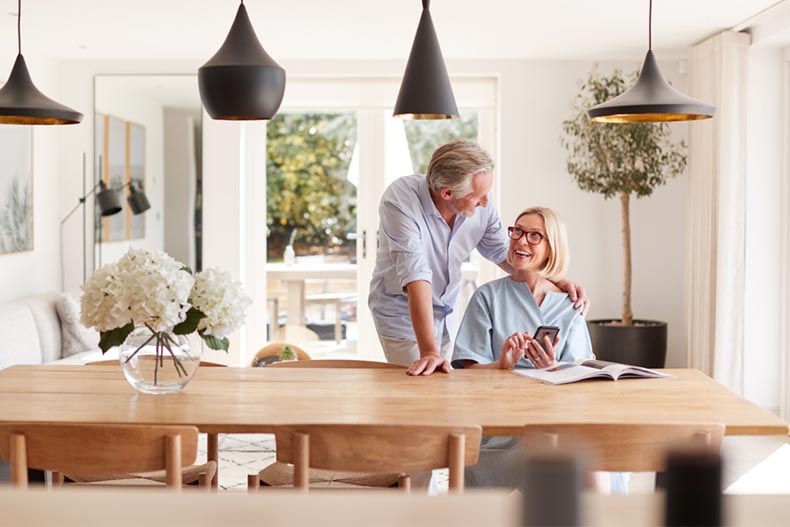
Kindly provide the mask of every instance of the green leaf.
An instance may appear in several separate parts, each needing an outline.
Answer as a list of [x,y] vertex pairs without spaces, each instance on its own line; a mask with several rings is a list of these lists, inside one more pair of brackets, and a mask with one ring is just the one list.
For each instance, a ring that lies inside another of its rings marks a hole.
[[189,266],[184,265],[181,269],[183,271],[185,271],[192,275],[193,274],[194,274],[192,270]]
[[296,360],[297,356],[291,346],[285,345],[279,356],[280,360]]
[[192,333],[196,331],[200,322],[206,315],[192,306],[188,311],[185,320],[174,326],[173,331],[176,334],[184,335]]
[[227,337],[218,338],[214,336],[203,334],[201,333],[200,335],[203,340],[210,349],[219,350],[223,350],[227,352],[229,348],[229,341]]
[[121,345],[132,331],[134,328],[134,324],[130,322],[130,323],[122,327],[100,333],[100,338],[99,345],[103,354],[113,347]]

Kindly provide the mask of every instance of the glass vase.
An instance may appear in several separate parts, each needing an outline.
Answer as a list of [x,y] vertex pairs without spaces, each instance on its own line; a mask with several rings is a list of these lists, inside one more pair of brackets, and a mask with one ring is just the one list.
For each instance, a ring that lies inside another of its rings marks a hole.
[[190,382],[198,368],[202,351],[202,345],[190,346],[189,340],[183,335],[177,335],[169,331],[155,332],[147,327],[136,327],[120,347],[119,358],[122,370],[128,382],[138,391],[147,394],[168,394],[180,391]]

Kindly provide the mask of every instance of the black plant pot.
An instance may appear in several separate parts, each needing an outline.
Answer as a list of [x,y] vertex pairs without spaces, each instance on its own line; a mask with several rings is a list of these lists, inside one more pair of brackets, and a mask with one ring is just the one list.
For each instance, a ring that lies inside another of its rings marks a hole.
[[591,339],[593,351],[597,359],[652,368],[663,368],[665,363],[667,344],[667,324],[663,322],[640,320],[634,320],[635,326],[608,325],[613,320],[590,320],[587,324]]

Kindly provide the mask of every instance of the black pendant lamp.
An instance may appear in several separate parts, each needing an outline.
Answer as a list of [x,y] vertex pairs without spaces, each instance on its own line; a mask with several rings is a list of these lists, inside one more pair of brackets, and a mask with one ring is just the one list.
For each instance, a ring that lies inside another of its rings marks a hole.
[[258,40],[242,0],[231,28],[223,44],[213,57],[198,70],[198,81],[201,100],[207,112],[213,119],[226,120],[267,120],[272,118],[278,110],[283,98],[286,78],[284,69],[277,64],[265,51]]
[[689,121],[712,118],[715,112],[715,107],[687,96],[671,87],[662,75],[652,50],[652,0],[650,0],[649,29],[649,48],[638,79],[634,86],[624,93],[588,110],[588,115],[593,122],[615,123]]
[[0,90],[0,124],[46,125],[78,124],[82,119],[82,114],[47,97],[36,88],[31,78],[21,51],[21,0],[18,0],[18,54],[16,60],[6,83]]
[[438,40],[429,10],[430,0],[422,0],[423,9],[422,14],[413,43],[394,110],[393,116],[406,119],[448,119],[458,117],[459,114]]

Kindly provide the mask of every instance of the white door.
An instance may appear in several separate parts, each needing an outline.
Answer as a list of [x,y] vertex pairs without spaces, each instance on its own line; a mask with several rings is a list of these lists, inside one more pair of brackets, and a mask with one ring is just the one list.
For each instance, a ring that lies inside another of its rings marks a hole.
[[[353,112],[356,130],[352,159],[345,176],[355,187],[356,232],[347,237],[356,241],[356,305],[352,308],[344,307],[342,318],[346,338],[335,347],[323,341],[315,345],[317,356],[354,357],[370,360],[384,360],[367,303],[369,285],[376,257],[379,200],[387,185],[401,176],[419,172],[420,161],[424,167],[431,150],[448,140],[460,136],[475,138],[496,158],[495,123],[496,80],[492,78],[464,79],[452,82],[464,123],[455,120],[442,122],[406,121],[392,117],[392,107],[400,79],[309,79],[289,78],[288,97],[289,105],[280,112],[324,113],[329,114]],[[299,306],[277,306],[284,312],[290,313],[293,322],[296,313],[305,312],[305,324],[316,327],[310,320],[318,315],[308,302]],[[496,267],[481,263],[475,276],[486,280],[496,276]],[[308,282],[297,295],[315,296],[315,282]],[[296,258],[299,264],[310,260],[304,254]],[[294,303],[299,300],[283,298],[282,302]],[[497,188],[495,184],[494,199],[498,203]],[[271,310],[274,306],[270,301],[266,307]]]

